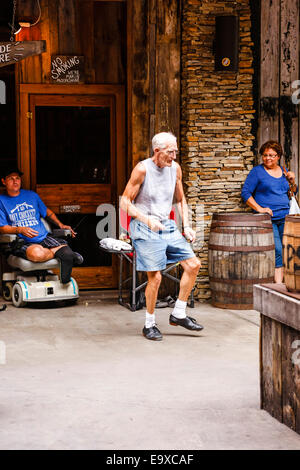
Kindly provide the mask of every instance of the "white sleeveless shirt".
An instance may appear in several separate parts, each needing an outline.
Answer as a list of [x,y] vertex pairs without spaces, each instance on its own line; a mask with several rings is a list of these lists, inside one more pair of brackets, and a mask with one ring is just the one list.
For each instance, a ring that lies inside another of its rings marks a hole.
[[146,215],[150,215],[161,221],[168,219],[171,211],[173,202],[176,180],[177,167],[174,161],[172,161],[172,166],[161,168],[156,165],[150,157],[141,162],[144,166],[146,170],[145,178],[140,188],[140,190],[134,201],[135,207]]

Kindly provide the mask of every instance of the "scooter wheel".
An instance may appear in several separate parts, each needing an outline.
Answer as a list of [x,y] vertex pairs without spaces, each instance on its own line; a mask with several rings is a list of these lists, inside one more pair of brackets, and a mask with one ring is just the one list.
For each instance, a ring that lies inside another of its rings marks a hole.
[[26,303],[23,299],[23,291],[21,286],[19,286],[21,285],[17,283],[13,286],[12,299],[13,305],[18,308],[20,307],[24,307]]
[[9,281],[4,281],[3,284],[2,289],[3,287],[2,295],[4,300],[9,301],[13,300],[12,299],[13,283]]

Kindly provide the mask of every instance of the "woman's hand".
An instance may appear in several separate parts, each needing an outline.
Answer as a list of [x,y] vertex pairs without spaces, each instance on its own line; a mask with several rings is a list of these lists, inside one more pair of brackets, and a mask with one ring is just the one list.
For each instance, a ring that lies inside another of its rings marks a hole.
[[247,199],[246,204],[257,212],[262,214],[265,213],[270,214],[268,215],[273,216],[273,214],[272,210],[268,207],[262,207],[257,203],[253,197],[254,196],[250,196],[248,200]]
[[261,213],[266,213],[270,215],[271,216],[273,216],[273,214],[272,210],[268,207],[266,208],[262,208],[258,209],[258,212]]
[[295,184],[295,173],[291,171],[288,171],[286,175],[286,177],[291,184]]

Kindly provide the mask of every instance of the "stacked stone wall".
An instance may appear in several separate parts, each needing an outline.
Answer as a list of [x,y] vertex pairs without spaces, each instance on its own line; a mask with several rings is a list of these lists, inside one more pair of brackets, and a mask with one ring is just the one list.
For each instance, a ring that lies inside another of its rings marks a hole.
[[[230,1],[202,0],[183,0],[182,19],[182,72],[181,77],[182,91],[181,114],[181,161],[187,201],[192,210],[193,225],[197,228],[198,238],[195,249],[202,262],[202,266],[196,288],[196,297],[203,301],[209,299],[210,295],[208,276],[208,242],[212,213],[223,211],[246,211],[241,199],[241,187],[254,162],[253,143],[255,139],[252,128],[255,115],[253,93],[253,43],[251,33],[251,15],[250,0]],[[213,42],[215,34],[215,16],[225,14],[238,14],[240,31],[239,54],[239,73],[225,72],[215,72],[214,67]]]

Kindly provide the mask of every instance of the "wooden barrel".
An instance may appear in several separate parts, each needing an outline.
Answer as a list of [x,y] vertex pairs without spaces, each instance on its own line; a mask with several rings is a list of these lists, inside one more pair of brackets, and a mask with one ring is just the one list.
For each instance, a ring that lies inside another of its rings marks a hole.
[[292,292],[300,292],[300,215],[288,215],[285,219],[285,223],[283,239],[283,255],[284,277],[284,281],[288,290]]
[[217,307],[235,309],[253,309],[253,285],[259,283],[269,283],[274,281],[275,255],[275,250],[273,232],[270,216],[266,214],[235,213],[217,213],[213,215],[209,240],[209,277],[212,294],[212,304]]

